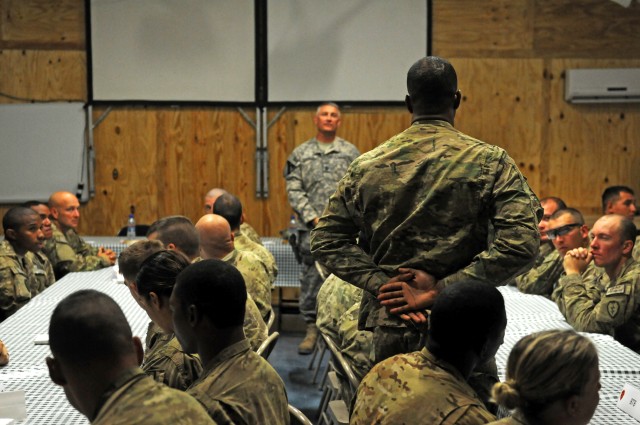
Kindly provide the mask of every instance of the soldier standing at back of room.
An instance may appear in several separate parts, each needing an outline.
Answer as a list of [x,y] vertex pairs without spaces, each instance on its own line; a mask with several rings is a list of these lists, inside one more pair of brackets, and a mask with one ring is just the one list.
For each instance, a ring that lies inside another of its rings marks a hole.
[[340,124],[340,110],[335,103],[325,103],[318,107],[314,120],[317,130],[316,136],[294,149],[287,161],[284,172],[289,202],[296,213],[300,230],[296,248],[302,261],[300,301],[300,310],[307,325],[306,336],[298,348],[300,354],[310,354],[317,338],[316,317],[316,300],[318,291],[324,280],[317,271],[309,246],[309,232],[314,228],[323,212],[329,198],[336,190],[338,181],[343,177],[349,165],[360,153],[354,145],[336,136],[337,130]]

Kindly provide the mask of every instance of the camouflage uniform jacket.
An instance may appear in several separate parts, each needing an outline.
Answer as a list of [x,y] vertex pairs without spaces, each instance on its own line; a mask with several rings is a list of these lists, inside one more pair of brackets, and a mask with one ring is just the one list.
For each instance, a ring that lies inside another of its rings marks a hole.
[[523,293],[541,295],[550,298],[553,291],[557,284],[559,278],[564,274],[563,259],[557,250],[553,250],[546,256],[540,264],[536,266],[526,273],[515,278],[517,288]]
[[[555,248],[551,242],[544,242],[546,243],[541,243],[539,251],[534,263],[531,269],[534,269],[540,266],[548,255],[555,251]],[[518,277],[526,275],[526,272],[521,275],[513,278],[507,284],[511,286],[517,286],[517,282],[516,280]]]
[[314,137],[294,149],[287,160],[284,173],[289,203],[297,215],[300,228],[309,227],[308,223],[322,215],[329,198],[334,192],[338,182],[344,175],[349,165],[360,153],[354,145],[338,137],[332,143],[331,147],[325,151],[319,146],[319,142]]
[[[152,377],[155,381],[163,383],[169,387],[184,391],[199,377],[202,371],[202,366],[198,356],[185,353],[174,334],[154,333],[148,341],[141,367],[146,374]],[[153,325],[149,324],[148,335],[152,330]]]
[[181,424],[185,425],[216,424],[210,418],[204,408],[192,397],[181,391],[173,389],[156,382],[145,374],[139,367],[126,372],[114,385],[115,390],[103,396],[106,400],[99,410],[96,418],[92,421],[92,425],[168,425]]
[[266,323],[262,318],[261,314],[256,304],[249,293],[245,306],[245,316],[243,325],[243,329],[246,337],[249,340],[252,351],[256,351],[268,336],[268,331]]
[[237,231],[234,235],[234,244],[236,249],[240,251],[247,251],[256,255],[262,263],[269,277],[270,284],[272,286],[276,279],[278,271],[277,265],[273,255],[264,245],[256,243],[241,231]]
[[636,238],[634,247],[632,252],[632,256],[634,260],[640,262],[640,235]]
[[[585,272],[581,276],[584,281],[588,280],[593,282],[593,286],[589,287],[588,290],[590,293],[590,299],[599,300],[601,296],[605,291],[607,286],[611,283],[603,268],[595,266],[594,262],[590,262]],[[565,302],[563,294],[564,294],[564,287],[559,279],[552,293],[551,298],[557,305],[560,311],[566,319],[567,316]],[[566,276],[564,269],[561,278]]]
[[242,340],[225,348],[206,364],[202,376],[186,392],[195,397],[206,409],[213,420],[218,424],[226,425],[257,424],[289,424],[288,401],[284,383],[272,366],[264,359],[250,349],[247,340]]
[[[578,275],[571,275],[561,278],[560,283],[563,288],[563,295],[567,320],[577,331],[610,334],[621,343],[633,350],[640,353],[640,264],[631,258],[625,262],[615,281],[605,282],[606,272],[600,276],[600,282],[593,278],[589,279]],[[599,286],[601,291],[593,290]]]
[[460,425],[483,424],[493,421],[495,417],[486,410],[483,403],[462,376],[453,366],[442,360],[435,358],[426,348],[420,351],[394,356],[379,363],[365,376],[358,389],[353,413],[350,420],[350,425],[367,424],[426,424],[433,425],[455,424]]
[[350,365],[356,377],[360,380],[370,371],[373,366],[373,332],[364,330],[358,330],[358,315],[360,307],[360,302],[356,302],[342,315],[338,321],[338,333],[340,344],[340,349],[345,359]]
[[265,323],[272,313],[271,300],[271,284],[268,276],[263,264],[257,256],[250,252],[235,249],[221,260],[232,265],[238,269],[242,275],[246,285],[247,291],[252,297],[259,309],[262,317]]
[[33,265],[33,272],[38,282],[38,292],[40,292],[52,285],[56,281],[53,268],[49,260],[45,254],[41,252],[34,253],[28,251],[27,256],[31,261]]
[[40,287],[40,283],[33,270],[33,265],[28,254],[21,258],[17,255],[13,247],[8,240],[3,240],[0,244],[0,322],[14,313],[42,290]]
[[106,259],[97,255],[97,250],[85,242],[77,233],[74,229],[70,229],[64,234],[57,226],[53,228],[53,237],[45,243],[45,253],[51,262],[57,277],[59,278],[70,272],[91,271],[100,269],[110,266],[110,262]]
[[[454,129],[448,122],[436,121],[417,121],[411,127],[354,161],[329,202],[322,218],[311,234],[312,251],[316,259],[341,278],[365,290],[361,306],[360,327],[373,328],[379,326],[404,327],[404,323],[398,317],[389,315],[376,299],[380,287],[396,274],[399,267],[411,267],[427,271],[445,286],[466,279],[499,285],[532,266],[540,247],[538,225],[542,212],[539,202],[515,164],[503,149],[481,142]],[[360,236],[361,248],[355,240]]]
[[260,237],[256,230],[249,224],[245,222],[240,225],[240,231],[250,239],[255,242],[261,245],[262,245],[262,242]]
[[334,341],[340,341],[338,333],[338,323],[347,310],[356,303],[359,303],[362,297],[362,290],[344,281],[331,273],[327,278],[322,285],[318,293],[317,300],[317,310],[316,325],[320,330]]
[[530,423],[519,411],[515,411],[512,416],[506,417],[497,421],[489,423],[491,425],[529,425]]

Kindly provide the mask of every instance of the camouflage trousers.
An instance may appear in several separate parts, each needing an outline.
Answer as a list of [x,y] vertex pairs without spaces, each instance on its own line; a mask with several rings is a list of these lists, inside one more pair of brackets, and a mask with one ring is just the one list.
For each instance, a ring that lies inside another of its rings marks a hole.
[[302,270],[300,274],[300,286],[299,309],[306,323],[316,323],[317,295],[324,281],[317,269],[312,254],[311,256],[310,245],[309,232],[301,232],[298,247],[299,253],[302,260]]
[[[408,353],[421,350],[425,346],[427,335],[409,327],[385,327],[379,326],[373,329],[373,342],[374,364],[398,354]],[[499,381],[495,356],[485,363],[476,367],[472,373],[468,380],[469,385],[474,389],[489,411],[494,414],[497,412],[497,405],[490,402],[491,392],[493,385]]]

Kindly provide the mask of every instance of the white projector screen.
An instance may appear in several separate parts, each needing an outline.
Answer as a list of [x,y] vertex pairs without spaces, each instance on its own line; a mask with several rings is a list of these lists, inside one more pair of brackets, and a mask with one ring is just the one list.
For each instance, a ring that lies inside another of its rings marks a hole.
[[406,72],[415,61],[427,55],[427,0],[404,0],[400,1],[382,0],[273,0],[268,2],[268,35],[269,101],[275,102],[316,101],[330,100],[341,101],[403,101],[406,93]]
[[40,103],[36,104],[0,104],[0,146],[1,150],[0,161],[0,203],[19,203],[30,200],[46,201],[54,191],[64,190],[76,193],[79,182],[84,181],[83,201],[88,199],[88,185],[86,179],[87,172],[84,151],[85,112],[82,103]]
[[93,101],[159,101],[254,102],[255,93],[254,0],[90,0],[91,25],[92,83]]

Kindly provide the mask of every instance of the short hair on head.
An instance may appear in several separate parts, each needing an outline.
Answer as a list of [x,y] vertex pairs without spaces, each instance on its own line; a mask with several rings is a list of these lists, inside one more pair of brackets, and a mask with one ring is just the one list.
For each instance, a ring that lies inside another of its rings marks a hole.
[[198,233],[190,219],[184,216],[176,215],[162,218],[153,223],[147,232],[147,236],[156,233],[158,239],[166,246],[173,244],[190,257],[197,257],[199,250],[199,238]]
[[213,213],[222,216],[228,221],[232,231],[239,229],[242,215],[242,204],[238,198],[232,194],[226,193],[218,197],[213,206]]
[[34,206],[43,205],[47,206],[48,208],[48,203],[43,201],[33,200],[29,200],[31,201],[27,201],[21,204],[21,206],[28,208],[30,208]]
[[190,265],[178,275],[173,296],[177,298],[184,310],[191,305],[195,305],[199,311],[210,320],[213,325],[221,329],[242,326],[244,322],[245,308],[247,297],[245,282],[240,272],[233,266],[223,261],[216,259],[206,259]]
[[5,235],[8,230],[13,230],[17,231],[24,223],[25,217],[34,215],[39,216],[35,211],[27,207],[20,206],[16,207],[13,207],[8,210],[3,217],[2,224]]
[[120,273],[124,276],[127,281],[134,281],[139,271],[144,260],[154,253],[164,249],[163,243],[159,240],[142,240],[134,243],[123,250],[118,257],[118,266]]
[[551,197],[547,197],[540,199],[540,204],[545,203],[549,201],[551,201],[555,203],[559,211],[561,209],[566,209],[567,207],[566,203],[560,198],[559,197],[549,196]]
[[451,106],[454,101],[454,96],[458,89],[457,82],[457,74],[450,62],[445,59],[435,56],[429,56],[421,59],[414,63],[409,70],[407,76],[407,85],[408,93],[414,106],[422,111],[435,113],[441,112]]
[[602,206],[603,214],[606,214],[607,207],[609,203],[617,201],[620,197],[620,193],[628,193],[635,196],[634,191],[630,188],[626,186],[621,185],[607,187],[604,191],[602,195]]
[[169,297],[173,290],[177,277],[185,268],[189,266],[190,262],[182,253],[176,251],[163,249],[152,254],[145,259],[142,263],[140,269],[135,278],[138,293],[148,299],[150,291],[160,296],[164,296]]
[[623,216],[619,216],[620,218],[620,235],[623,242],[629,240],[635,245],[635,241],[638,234],[637,228],[632,220],[628,219],[629,218]]
[[492,335],[502,326],[506,326],[506,314],[503,296],[495,287],[486,283],[474,281],[462,281],[447,286],[438,296],[432,308],[429,320],[429,337],[446,353],[458,352],[470,349],[480,349],[488,339]]
[[320,111],[320,109],[324,106],[331,106],[337,109],[339,114],[341,113],[340,107],[336,103],[332,102],[323,102],[317,107],[316,112],[316,116]]
[[126,317],[117,303],[107,295],[101,292],[93,290],[82,290],[71,294],[65,298],[56,306],[50,319],[49,332],[49,342],[52,353],[58,357],[77,366],[85,366],[96,362],[108,362],[115,365],[121,357],[132,354],[136,355],[132,341],[132,332]]
[[506,368],[506,381],[495,384],[492,391],[493,400],[509,409],[519,408],[527,417],[534,417],[552,403],[581,393],[589,378],[589,369],[598,366],[598,356],[596,348],[590,340],[572,330],[548,330],[525,336],[516,343],[509,356]]
[[584,219],[582,213],[578,210],[574,208],[562,208],[564,209],[559,209],[553,213],[550,217],[550,219],[556,219],[566,214],[570,215],[575,223],[582,225],[584,224]]

